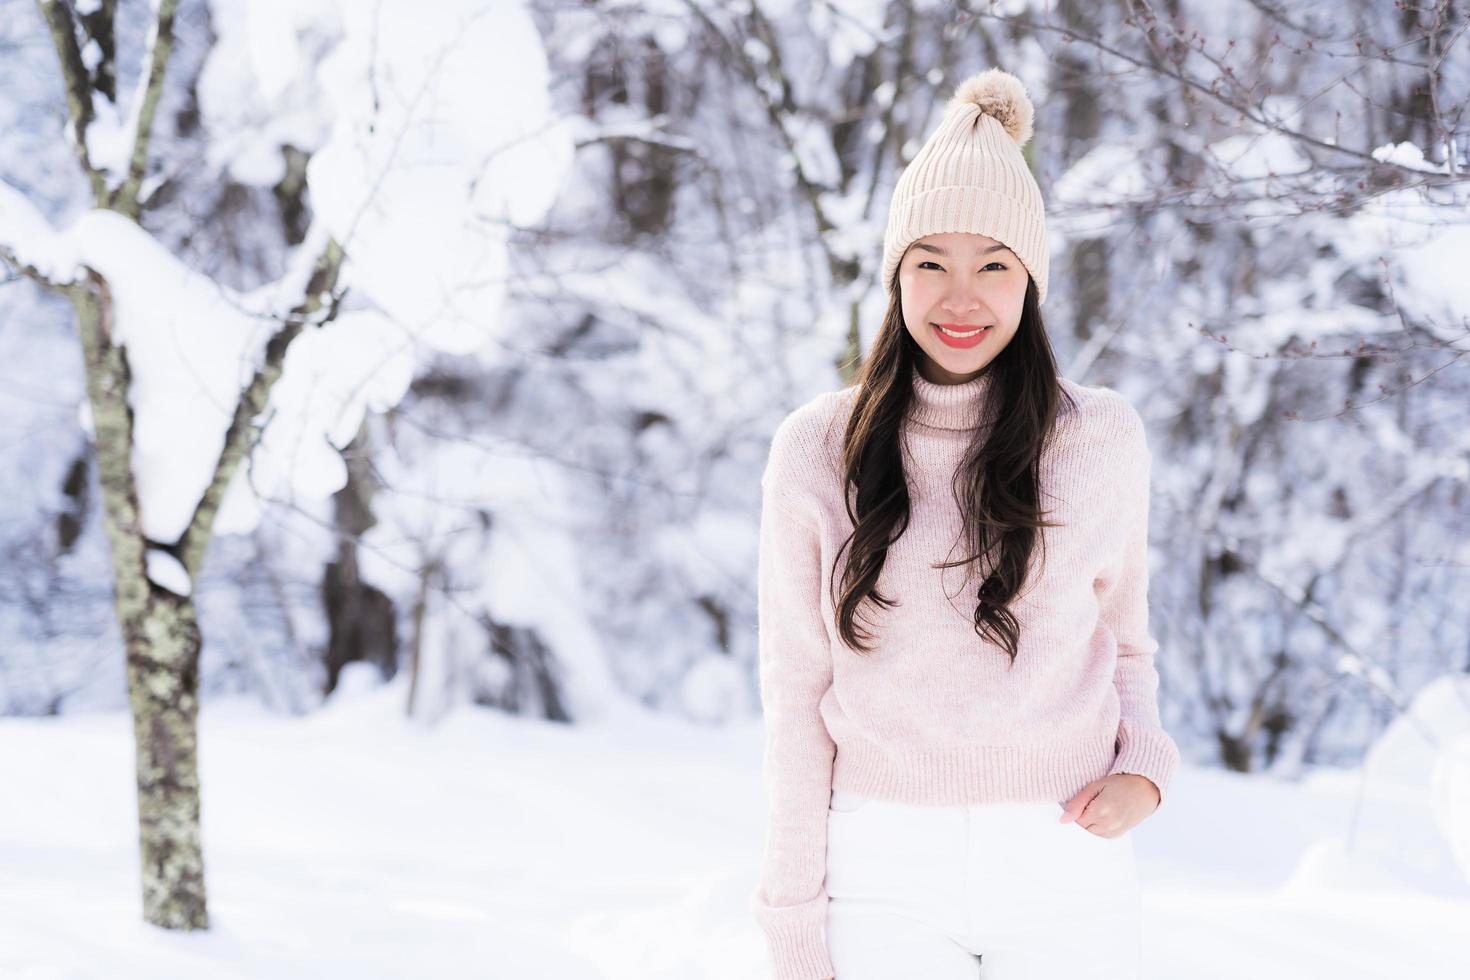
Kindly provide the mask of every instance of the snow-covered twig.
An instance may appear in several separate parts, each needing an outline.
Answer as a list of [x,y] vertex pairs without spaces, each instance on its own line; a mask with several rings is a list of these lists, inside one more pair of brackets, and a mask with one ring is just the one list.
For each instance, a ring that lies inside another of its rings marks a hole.
[[287,349],[312,315],[326,309],[322,322],[335,316],[340,297],[334,293],[344,254],[335,241],[330,240],[318,259],[302,300],[266,344],[264,358],[251,380],[240,393],[212,475],[177,546],[182,562],[191,575],[196,574],[201,565],[217,512],[237,468],[250,449],[255,420],[267,408],[271,390],[282,374]]

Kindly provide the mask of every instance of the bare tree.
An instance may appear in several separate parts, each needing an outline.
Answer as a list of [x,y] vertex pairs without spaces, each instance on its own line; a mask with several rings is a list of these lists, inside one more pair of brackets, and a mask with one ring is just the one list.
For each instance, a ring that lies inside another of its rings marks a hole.
[[[114,342],[115,313],[109,281],[95,269],[83,268],[75,278],[63,281],[27,262],[9,248],[0,247],[0,256],[11,268],[68,300],[74,309],[84,357],[105,526],[112,561],[115,613],[124,638],[129,698],[134,725],[144,917],[150,923],[172,929],[208,928],[201,835],[197,735],[200,634],[194,599],[149,578],[150,563],[176,562],[191,583],[200,571],[220,503],[256,432],[255,422],[281,373],[287,347],[305,327],[332,319],[341,297],[334,292],[343,251],[330,240],[317,260],[304,295],[278,326],[252,379],[238,393],[230,423],[210,481],[182,535],[171,541],[150,540],[143,529],[133,457],[133,416],[129,405],[130,373],[126,347]],[[161,0],[144,59],[145,84],[137,107],[126,171],[119,180],[90,158],[88,136],[97,97],[116,105],[115,0],[103,0],[94,11],[80,16],[68,0],[41,0],[40,9],[49,27],[66,96],[68,140],[91,189],[92,204],[138,223],[144,178],[149,169],[149,141],[173,42],[177,0]],[[81,53],[91,43],[102,57],[89,69]]]

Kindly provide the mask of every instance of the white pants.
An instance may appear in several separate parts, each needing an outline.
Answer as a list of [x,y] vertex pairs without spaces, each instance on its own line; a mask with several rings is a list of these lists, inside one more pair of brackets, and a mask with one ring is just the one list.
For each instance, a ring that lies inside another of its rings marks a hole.
[[826,887],[829,898],[826,940],[838,980],[1137,980],[1140,960],[1141,903],[1132,840],[1128,833],[1115,838],[1098,837],[1075,822],[1059,823],[1062,803],[990,804],[970,806],[918,806],[873,799],[836,789],[829,809]]

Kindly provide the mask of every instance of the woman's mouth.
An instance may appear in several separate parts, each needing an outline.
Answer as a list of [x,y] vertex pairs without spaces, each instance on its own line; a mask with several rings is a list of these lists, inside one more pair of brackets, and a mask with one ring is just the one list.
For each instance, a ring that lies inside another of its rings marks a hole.
[[957,324],[944,325],[932,324],[941,341],[949,346],[959,348],[970,348],[980,343],[990,330],[990,327],[979,327]]

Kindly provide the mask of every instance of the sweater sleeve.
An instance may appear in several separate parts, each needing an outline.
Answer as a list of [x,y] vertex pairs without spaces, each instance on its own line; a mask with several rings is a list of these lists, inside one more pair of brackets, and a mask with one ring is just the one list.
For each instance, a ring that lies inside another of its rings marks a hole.
[[759,684],[764,718],[763,776],[768,818],[760,884],[752,899],[753,915],[764,932],[774,980],[823,980],[834,976],[825,936],[828,899],[824,888],[827,820],[835,746],[818,711],[818,703],[833,681],[829,639],[820,614],[821,556],[814,500],[791,494],[787,430],[779,430],[763,482],[757,580]]
[[1156,785],[1162,804],[1181,757],[1175,742],[1161,725],[1157,699],[1159,680],[1154,658],[1160,646],[1149,630],[1148,593],[1148,523],[1151,457],[1142,420],[1130,406],[1126,457],[1130,470],[1122,481],[1123,549],[1118,573],[1100,596],[1101,615],[1117,640],[1117,660],[1114,681],[1120,703],[1120,719],[1117,737],[1118,751],[1109,773],[1140,773]]

